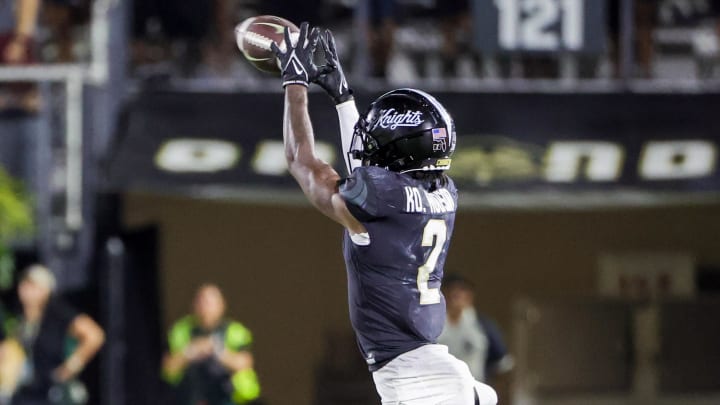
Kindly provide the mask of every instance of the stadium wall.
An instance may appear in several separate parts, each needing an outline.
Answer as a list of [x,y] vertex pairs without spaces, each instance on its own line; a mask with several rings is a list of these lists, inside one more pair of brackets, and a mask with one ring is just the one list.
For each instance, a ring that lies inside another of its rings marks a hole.
[[[340,247],[341,229],[308,207],[266,206],[128,193],[125,198],[125,224],[130,227],[153,223],[160,226],[161,290],[165,328],[175,319],[188,311],[193,291],[200,282],[213,281],[221,284],[228,296],[230,313],[251,328],[256,337],[254,351],[265,394],[271,405],[309,405],[313,402],[315,387],[314,367],[321,361],[328,331],[348,330],[345,277]],[[478,285],[477,307],[498,321],[508,336],[511,332],[511,308],[516,297],[575,297],[595,294],[597,255],[609,251],[682,251],[694,254],[701,266],[720,269],[720,252],[717,248],[717,231],[720,227],[720,205],[581,211],[526,211],[460,210],[446,270],[463,273]],[[358,352],[352,351],[347,354],[362,362]]]

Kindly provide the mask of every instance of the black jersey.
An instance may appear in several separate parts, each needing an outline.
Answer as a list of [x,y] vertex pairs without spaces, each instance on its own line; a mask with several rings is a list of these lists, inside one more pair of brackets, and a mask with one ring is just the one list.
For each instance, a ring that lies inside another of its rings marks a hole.
[[350,211],[368,229],[369,243],[356,237],[355,242],[346,231],[344,241],[344,256],[347,267],[350,317],[363,355],[371,370],[376,370],[398,355],[430,343],[435,343],[443,328],[445,317],[445,302],[440,290],[443,268],[454,225],[457,202],[457,191],[451,179],[447,185],[437,187],[427,181],[417,179],[409,175],[370,166],[357,168],[341,186],[340,191]]

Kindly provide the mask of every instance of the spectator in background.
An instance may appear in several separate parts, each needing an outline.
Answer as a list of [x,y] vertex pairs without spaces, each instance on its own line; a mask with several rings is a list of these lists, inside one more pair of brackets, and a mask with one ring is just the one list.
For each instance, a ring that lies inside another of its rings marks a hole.
[[234,33],[235,17],[233,8],[234,2],[230,0],[216,0],[214,9],[212,26],[213,28],[206,39],[203,49],[203,62],[205,63],[207,70],[206,74],[217,76],[228,76],[231,72],[232,63],[235,59],[237,55],[237,51]]
[[[0,65],[25,65],[34,62],[34,41],[40,5],[40,0],[0,0]],[[35,111],[39,108],[39,99],[37,89],[32,85],[27,83],[9,84],[0,85],[0,110],[17,109]]]
[[189,0],[178,2],[174,0],[158,0],[159,17],[164,34],[171,40],[173,55],[181,61],[181,70],[184,75],[191,76],[195,74],[198,67],[202,61],[202,51],[205,39],[211,36],[215,6],[220,1]]
[[78,53],[76,43],[78,27],[88,23],[90,19],[90,0],[44,0],[43,7],[43,17],[41,23],[48,32],[48,41],[43,47],[43,61],[57,63],[72,63],[78,60]]
[[194,299],[193,313],[175,322],[168,335],[169,351],[163,359],[163,375],[166,380],[177,388],[175,404],[194,405],[222,405],[258,403],[260,388],[253,366],[253,357],[249,350],[252,339],[251,332],[240,323],[225,317],[226,302],[220,290],[215,284],[205,284],[199,288]]
[[[638,75],[643,78],[650,78],[652,75],[652,65],[654,54],[653,33],[657,25],[658,9],[658,2],[655,0],[638,0],[634,2],[634,21],[633,26],[634,34],[634,56]],[[621,52],[620,46],[622,33],[621,20],[621,0],[610,0],[608,4],[609,14],[609,27],[611,47],[611,58],[614,63],[615,78],[620,75]]]
[[90,317],[73,309],[52,293],[55,289],[55,278],[48,269],[40,265],[33,265],[25,271],[18,285],[18,295],[22,309],[13,323],[6,322],[6,335],[20,348],[23,359],[20,369],[14,371],[19,375],[17,390],[12,400],[13,405],[79,404],[85,402],[87,394],[76,379],[104,343],[104,332]]
[[240,2],[232,0],[145,0],[132,2],[133,21],[132,26],[131,59],[133,66],[143,71],[143,66],[151,67],[148,72],[152,76],[160,77],[178,74],[185,77],[226,76],[231,73],[232,65],[237,56],[233,27],[237,20],[237,11]]
[[499,331],[493,322],[477,313],[474,307],[474,288],[469,281],[461,277],[453,275],[448,275],[442,280],[443,292],[446,299],[447,313],[446,323],[443,331],[439,338],[437,343],[447,345],[451,354],[468,364],[471,372],[478,381],[485,382],[495,374],[509,371],[513,365],[512,357],[508,353]]
[[299,26],[302,21],[307,21],[314,25],[319,24],[322,17],[322,11],[327,5],[325,0],[305,0],[301,1],[293,0],[264,0],[257,3],[257,12],[260,14],[277,15],[292,21]]
[[471,35],[472,23],[469,6],[469,0],[445,0],[438,1],[436,6],[437,12],[441,19],[441,27],[443,36],[443,40],[441,52],[442,62],[442,72],[444,76],[455,76],[457,68],[457,62],[459,58],[461,49],[469,50],[473,48],[469,44]]
[[369,15],[368,43],[370,55],[370,74],[372,77],[385,79],[387,75],[387,66],[393,50],[395,29],[398,16],[398,5],[396,0],[370,0],[367,2],[359,2],[358,7],[365,6],[369,7],[368,11]]
[[639,73],[642,78],[648,78],[652,77],[652,68],[654,53],[653,33],[657,25],[658,9],[658,5],[656,0],[637,0],[635,3],[635,43],[638,61]]
[[189,77],[195,76],[202,69],[206,51],[210,48],[227,46],[228,38],[232,39],[232,29],[227,20],[233,17],[227,10],[228,0],[144,0],[132,2],[133,26],[132,61],[137,65],[162,62],[168,59],[176,63],[181,75]]

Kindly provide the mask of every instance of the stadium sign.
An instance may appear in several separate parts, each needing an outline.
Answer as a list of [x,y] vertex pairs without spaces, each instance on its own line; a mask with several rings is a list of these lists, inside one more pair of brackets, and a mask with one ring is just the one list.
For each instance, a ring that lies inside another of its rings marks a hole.
[[[158,170],[173,173],[215,173],[238,168],[243,148],[237,144],[223,140],[207,139],[178,138],[165,141],[155,154],[155,163]],[[259,140],[254,153],[250,161],[250,168],[256,175],[273,176],[285,176],[287,169],[283,141],[271,140]],[[336,161],[333,146],[319,141],[316,145],[316,152],[321,159],[332,164]]]
[[[626,151],[622,144],[597,141],[553,141],[544,152],[545,157],[542,164],[535,164],[532,153],[533,149],[507,145],[500,150],[493,150],[476,147],[461,148],[456,153],[452,173],[455,178],[465,182],[475,182],[483,187],[498,182],[524,181],[540,179],[548,183],[597,182],[620,182],[626,158]],[[717,173],[717,146],[713,140],[673,140],[657,141],[649,140],[643,147],[639,155],[630,161],[637,161],[636,174],[639,180],[654,181],[705,178]],[[242,148],[238,145],[224,140],[179,138],[166,141],[155,153],[156,169],[171,173],[214,173],[236,169],[241,163]],[[275,140],[260,140],[250,160],[249,167],[254,174],[264,176],[286,176],[286,168],[283,142]],[[334,164],[338,160],[334,145],[319,141],[316,146],[321,159]],[[476,140],[481,143],[487,137],[475,135]],[[470,136],[460,136],[465,140],[469,140]]]
[[606,33],[606,2],[602,0],[474,0],[473,6],[475,46],[482,52],[490,53],[511,52],[578,52],[599,54],[604,50]]
[[[534,193],[552,193],[566,196],[590,191],[613,195],[630,190],[661,195],[672,193],[687,198],[711,194],[720,196],[719,148],[720,132],[712,119],[712,105],[720,105],[720,95],[544,94],[489,94],[449,93],[437,95],[453,114],[458,130],[458,144],[450,173],[465,193],[514,192],[529,198]],[[195,193],[206,187],[235,189],[298,190],[287,172],[282,137],[282,98],[277,94],[214,94],[146,93],[131,103],[113,155],[109,157],[109,186],[116,189],[191,190]],[[337,121],[334,109],[324,96],[314,92],[310,104],[317,140],[318,155],[340,169],[343,161],[337,138]],[[358,104],[365,105],[371,98],[360,95]],[[276,120],[266,119],[275,111]]]
[[[506,137],[506,142],[501,142],[493,147],[471,146],[459,148],[455,155],[452,176],[463,182],[473,182],[482,187],[505,184],[528,182],[541,182],[560,185],[564,184],[593,183],[616,184],[628,183],[627,177],[634,177],[638,183],[709,178],[717,173],[717,143],[712,140],[680,140],[646,141],[638,156],[629,156],[624,145],[620,143],[588,140],[578,141],[551,141],[546,148],[536,145],[520,145]],[[493,137],[473,136],[475,143],[480,144]],[[471,137],[460,137],[465,142],[471,141]],[[541,156],[537,157],[538,150]]]

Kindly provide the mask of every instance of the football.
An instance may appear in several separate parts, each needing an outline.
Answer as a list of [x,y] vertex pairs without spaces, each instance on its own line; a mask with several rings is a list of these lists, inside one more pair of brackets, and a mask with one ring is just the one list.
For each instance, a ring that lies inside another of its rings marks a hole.
[[280,74],[280,69],[276,57],[271,49],[271,43],[276,41],[281,50],[285,51],[285,40],[284,31],[285,27],[290,27],[291,39],[295,43],[299,35],[299,28],[291,22],[285,19],[276,16],[265,15],[248,18],[236,26],[235,31],[237,45],[247,60],[258,69],[265,72]]

